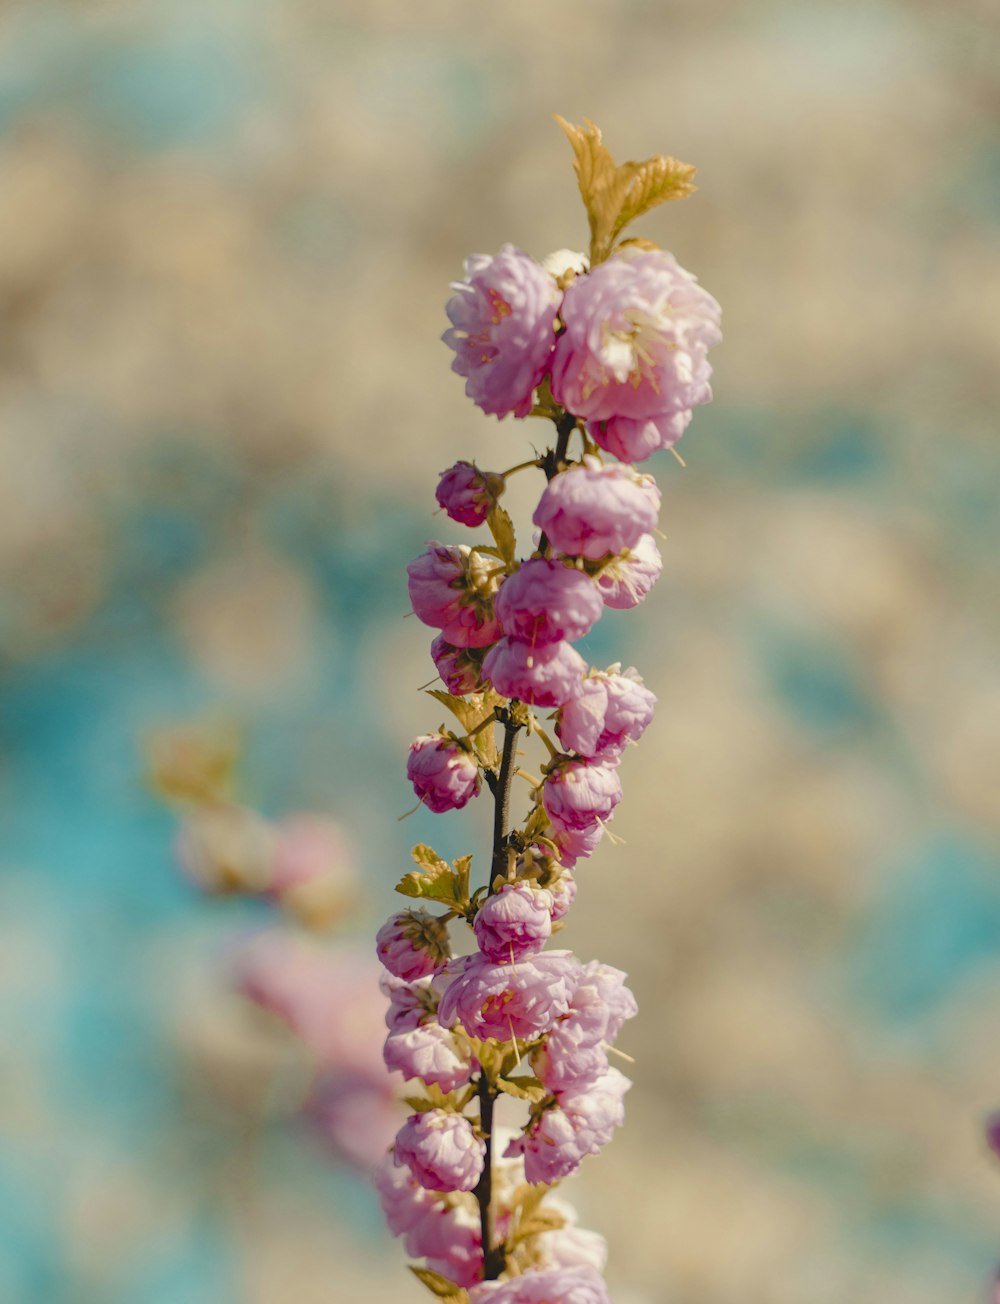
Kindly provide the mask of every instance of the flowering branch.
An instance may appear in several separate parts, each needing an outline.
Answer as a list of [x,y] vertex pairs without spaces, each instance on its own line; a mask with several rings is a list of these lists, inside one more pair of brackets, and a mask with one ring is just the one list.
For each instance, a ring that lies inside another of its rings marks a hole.
[[[629,221],[655,205],[690,192],[693,168],[664,157],[616,166],[596,127],[562,124],[570,138],[591,231],[591,258],[563,250],[539,264],[509,244],[494,257],[474,256],[447,309],[452,326],[444,335],[469,396],[488,415],[551,418],[557,430],[554,448],[499,475],[462,460],[441,474],[435,497],[450,518],[472,529],[486,524],[493,542],[458,546],[433,543],[408,568],[410,598],[417,617],[438,631],[430,652],[447,691],[430,692],[454,714],[463,731],[423,735],[412,743],[406,769],[420,801],[434,812],[462,809],[487,783],[495,802],[488,881],[471,891],[469,855],[448,864],[425,845],[413,849],[417,869],[403,876],[397,891],[446,910],[434,916],[423,906],[394,914],[378,932],[377,951],[387,970],[386,1062],[422,1087],[375,1180],[390,1227],[427,1266],[412,1269],[447,1304],[606,1304],[604,1239],[576,1226],[573,1208],[550,1194],[553,1186],[604,1147],[623,1120],[628,1079],[608,1063],[614,1040],[637,1007],[621,971],[545,945],[576,896],[574,867],[595,850],[622,796],[618,764],[651,720],[656,699],[633,668],[590,669],[574,647],[607,608],[628,609],[641,603],[661,571],[655,538],[661,496],[654,480],[630,465],[679,440],[696,406],[710,399],[708,348],[719,340],[719,306],[673,258],[646,241],[620,239]],[[514,524],[500,503],[508,475],[535,465],[546,477],[532,520],[539,542],[520,558]],[[517,743],[523,731],[546,748],[538,778],[520,767]],[[522,821],[510,830],[513,776],[528,779],[531,803]],[[448,925],[461,918],[474,934],[476,952],[453,957]],[[519,1129],[497,1124],[501,1095],[523,1111]],[[552,709],[555,741],[540,727],[534,708]],[[584,451],[574,459],[569,439],[579,429]]]

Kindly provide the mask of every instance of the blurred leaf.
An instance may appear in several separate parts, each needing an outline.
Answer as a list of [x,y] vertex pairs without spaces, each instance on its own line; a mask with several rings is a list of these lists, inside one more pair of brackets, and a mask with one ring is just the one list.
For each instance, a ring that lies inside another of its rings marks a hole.
[[466,1291],[440,1274],[428,1269],[410,1265],[410,1270],[427,1288],[434,1296],[448,1304],[468,1304],[468,1295]]
[[516,557],[516,536],[512,520],[510,516],[505,509],[497,505],[492,508],[487,517],[487,522],[495,541],[501,558],[508,563],[512,563]]

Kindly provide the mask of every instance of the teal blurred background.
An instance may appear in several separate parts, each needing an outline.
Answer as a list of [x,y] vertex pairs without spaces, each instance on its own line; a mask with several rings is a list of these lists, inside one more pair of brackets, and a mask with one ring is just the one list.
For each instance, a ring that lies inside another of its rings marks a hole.
[[[132,0],[8,0],[0,17],[0,675],[0,1300],[14,1304],[246,1304],[421,1298],[384,1242],[368,1191],[283,1119],[263,1116],[231,1089],[252,1057],[217,1004],[219,953],[258,913],[203,901],[176,873],[173,820],[144,786],[144,740],[160,725],[204,711],[225,712],[247,730],[249,797],[269,814],[307,806],[339,817],[357,842],[370,892],[359,936],[392,908],[391,888],[417,839],[451,855],[485,846],[487,810],[395,821],[412,802],[401,760],[410,737],[438,725],[440,709],[413,691],[429,678],[428,630],[408,620],[403,567],[427,539],[461,533],[431,513],[436,472],[463,456],[499,470],[528,456],[543,427],[483,419],[466,401],[442,344],[443,304],[465,254],[513,241],[536,256],[586,240],[568,147],[550,114],[596,119],[619,158],[669,152],[699,165],[699,194],[641,224],[722,301],[715,400],[682,441],[687,470],[662,453],[649,464],[663,486],[664,578],[641,610],[597,625],[586,649],[593,662],[634,661],[661,699],[656,726],[625,763],[619,845],[582,867],[569,944],[631,971],[642,1011],[622,1045],[637,1057],[628,1126],[575,1187],[584,1220],[609,1235],[617,1304],[973,1304],[1000,1255],[1000,1179],[979,1138],[981,1116],[1000,1102],[1000,645],[997,405],[1000,338],[1000,12],[984,1],[592,0],[469,6],[438,0]],[[516,487],[522,523],[538,485]]]

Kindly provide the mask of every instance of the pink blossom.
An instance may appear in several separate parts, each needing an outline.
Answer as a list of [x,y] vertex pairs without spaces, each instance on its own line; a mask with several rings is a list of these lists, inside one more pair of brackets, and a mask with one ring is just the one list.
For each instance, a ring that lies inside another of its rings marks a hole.
[[447,927],[442,921],[421,908],[402,911],[392,915],[378,931],[376,939],[376,954],[391,974],[407,982],[430,974],[450,957]]
[[662,558],[653,536],[645,533],[633,547],[624,551],[604,566],[597,581],[606,605],[615,609],[631,609],[638,605],[646,596],[658,579],[662,571]]
[[503,1282],[483,1282],[473,1287],[469,1295],[469,1304],[611,1304],[604,1281],[596,1270],[588,1266],[547,1268],[529,1271],[511,1280]]
[[556,400],[576,415],[587,419],[596,439],[622,440],[632,456],[644,456],[646,448],[670,446],[679,437],[682,414],[711,398],[708,349],[721,339],[719,305],[667,251],[622,251],[568,286],[560,313],[566,328],[557,343],[550,384]]
[[568,760],[559,763],[545,778],[542,793],[544,806],[550,820],[557,829],[582,830],[600,821],[608,821],[622,796],[620,776],[614,764],[600,761]]
[[560,864],[567,869],[572,869],[580,859],[585,859],[590,857],[605,834],[604,824],[594,824],[580,829],[552,828],[547,835],[555,845]]
[[473,463],[459,461],[441,474],[435,495],[438,503],[451,519],[470,527],[476,527],[482,524],[504,489],[503,477],[494,473],[480,471]]
[[482,1172],[485,1154],[485,1144],[475,1136],[471,1123],[463,1116],[438,1109],[432,1109],[409,1117],[397,1134],[394,1150],[395,1163],[407,1165],[419,1183],[428,1190],[445,1192],[474,1190]]
[[439,1203],[433,1206],[407,1237],[407,1252],[413,1255],[425,1257],[428,1268],[441,1274],[461,1287],[470,1287],[482,1279],[483,1267],[481,1225],[478,1209],[470,1204],[456,1202],[451,1204]]
[[385,1014],[385,1023],[391,1033],[410,1030],[436,1018],[438,993],[431,985],[430,978],[423,978],[410,982],[397,978],[384,969],[378,983],[382,992],[389,1000],[389,1006]]
[[495,610],[507,637],[535,646],[564,640],[574,641],[584,636],[602,613],[605,603],[598,587],[590,576],[559,561],[538,557],[524,562],[518,571],[503,582],[496,597]]
[[341,828],[335,821],[308,813],[299,813],[284,818],[277,827],[270,884],[271,892],[282,893],[321,878],[335,878],[345,892],[355,885],[357,877],[353,853]]
[[481,676],[483,653],[477,649],[453,647],[440,635],[431,643],[431,655],[440,676],[449,692],[456,697],[481,690],[483,685]]
[[469,1295],[469,1304],[611,1304],[605,1284],[599,1273],[589,1266],[575,1266],[531,1270],[511,1280],[503,1282],[483,1282],[473,1287]]
[[333,1152],[366,1172],[391,1141],[399,1123],[399,1102],[388,1075],[383,1072],[377,1079],[367,1074],[335,1070],[322,1072],[312,1086],[303,1111],[314,1130]]
[[672,415],[666,415],[654,420],[619,417],[607,422],[589,422],[588,431],[597,445],[625,462],[632,463],[642,461],[660,449],[670,447],[677,442],[690,423],[693,415],[689,408]]
[[614,1129],[624,1121],[623,1096],[631,1084],[618,1070],[608,1068],[600,1078],[584,1087],[567,1090],[560,1095],[558,1106],[544,1111],[508,1148],[507,1153],[521,1153],[524,1157],[526,1181],[533,1184],[554,1182],[577,1170],[585,1155],[598,1153],[610,1140]]
[[484,647],[494,642],[501,632],[492,609],[492,596],[496,588],[495,562],[463,545],[456,546],[431,543],[423,554],[408,565],[408,590],[414,612],[423,623],[440,630],[447,641],[456,647]]
[[391,1149],[379,1162],[373,1171],[372,1178],[383,1214],[390,1232],[394,1236],[404,1236],[411,1232],[436,1202],[435,1196],[422,1187],[407,1166],[395,1164]]
[[514,965],[492,963],[480,954],[461,957],[448,963],[435,977],[434,984],[441,993],[438,1014],[439,1022],[447,1029],[459,1022],[470,1036],[508,1041],[512,1037],[530,1039],[548,1030],[568,1008],[579,965],[569,951],[548,951]]
[[565,554],[596,560],[634,546],[642,535],[655,528],[660,505],[660,494],[653,478],[638,474],[632,467],[615,463],[603,465],[596,456],[587,455],[583,462],[553,477],[546,486],[533,517],[534,523],[541,529],[556,550]]
[[594,671],[583,680],[574,698],[564,704],[559,713],[556,731],[564,747],[585,757],[614,758],[620,756],[628,742],[637,742],[652,718],[656,697],[645,685],[633,667],[621,672],[616,665],[604,672]]
[[577,1211],[570,1203],[556,1196],[547,1196],[543,1206],[548,1214],[554,1213],[564,1218],[563,1226],[540,1234],[535,1238],[534,1247],[541,1258],[540,1267],[544,1269],[557,1268],[588,1267],[602,1273],[607,1263],[608,1249],[605,1239],[597,1232],[579,1227]]
[[436,814],[464,807],[471,798],[479,794],[481,783],[478,765],[471,752],[443,735],[423,735],[414,740],[410,747],[407,765],[407,774],[420,801]]
[[527,255],[508,243],[494,257],[474,255],[465,261],[466,281],[452,286],[456,293],[447,304],[447,314],[452,325],[441,338],[456,354],[451,369],[466,379],[465,393],[487,414],[527,416],[531,410],[533,391],[549,368],[555,337],[555,322],[561,295],[552,277]]
[[469,1057],[462,1054],[453,1035],[436,1023],[427,1023],[412,1029],[389,1034],[384,1044],[383,1053],[386,1067],[391,1071],[400,1071],[405,1079],[420,1078],[429,1085],[434,1083],[447,1093],[469,1080],[470,1068]]
[[991,1114],[987,1119],[984,1128],[985,1135],[988,1145],[995,1156],[1000,1157],[1000,1111]]
[[534,889],[523,883],[508,883],[484,901],[474,919],[474,930],[481,953],[490,961],[497,964],[518,961],[541,950],[551,933],[552,915],[552,895],[544,889]]
[[575,899],[577,891],[577,886],[574,876],[570,870],[563,868],[557,877],[550,882],[547,890],[552,898],[551,917],[553,924],[563,918],[569,911]]
[[626,976],[622,971],[595,961],[581,968],[568,1011],[555,1025],[533,1059],[537,1076],[549,1090],[558,1093],[578,1089],[598,1080],[607,1070],[606,1047],[614,1042],[624,1022],[638,1013],[634,996],[625,985]]
[[275,829],[255,811],[238,804],[201,805],[187,816],[177,839],[176,850],[179,862],[186,875],[203,891],[221,895],[237,892],[256,894],[267,891],[272,878],[275,837]]
[[564,641],[549,643],[536,647],[504,637],[487,654],[483,664],[483,673],[502,696],[540,707],[556,707],[571,697],[586,668],[586,663],[570,644]]

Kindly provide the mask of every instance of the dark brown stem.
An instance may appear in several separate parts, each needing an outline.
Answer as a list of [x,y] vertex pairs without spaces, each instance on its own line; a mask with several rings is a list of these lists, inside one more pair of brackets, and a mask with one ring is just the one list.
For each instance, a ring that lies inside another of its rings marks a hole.
[[485,1140],[485,1155],[483,1171],[474,1193],[479,1205],[484,1259],[484,1280],[497,1280],[505,1266],[504,1246],[495,1244],[494,1218],[492,1200],[492,1149],[493,1115],[496,1092],[489,1082],[485,1073],[481,1073],[478,1085],[478,1094],[480,1110],[480,1128]]
[[491,867],[491,880],[506,870],[506,843],[510,801],[510,791],[515,768],[516,738],[522,726],[512,720],[509,710],[499,717],[504,726],[504,739],[501,760],[494,793],[495,801],[493,835],[493,847]]
[[[561,470],[567,454],[569,438],[576,425],[576,416],[565,411],[556,423],[557,441],[555,449],[548,450],[540,464],[546,475],[546,479],[550,481]],[[538,550],[544,558],[548,553],[549,543],[544,531],[539,538]]]

